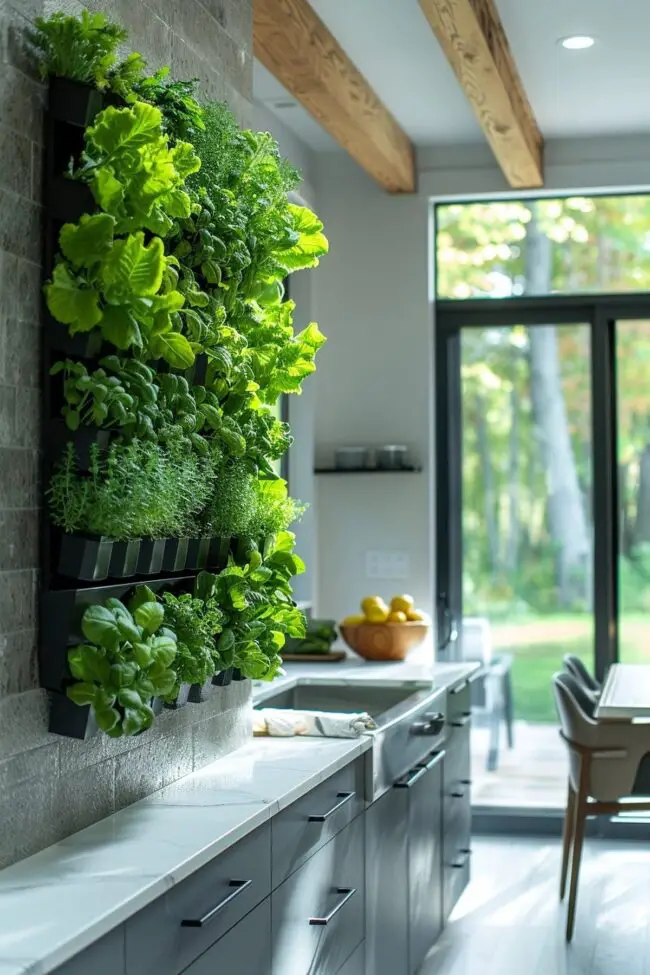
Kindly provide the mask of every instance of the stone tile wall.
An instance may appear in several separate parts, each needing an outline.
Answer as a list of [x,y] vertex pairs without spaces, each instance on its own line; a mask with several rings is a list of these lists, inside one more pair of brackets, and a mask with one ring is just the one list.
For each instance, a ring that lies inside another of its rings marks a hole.
[[[250,734],[250,688],[248,682],[219,690],[209,704],[164,715],[150,732],[128,742],[99,738],[84,743],[57,738],[47,733],[47,700],[38,683],[37,662],[38,543],[39,525],[39,358],[41,250],[40,221],[43,109],[47,95],[24,42],[24,29],[35,16],[57,9],[80,11],[81,5],[69,0],[0,0],[0,868],[28,855],[150,793],[237,746]],[[200,78],[208,96],[228,101],[242,124],[250,124],[252,87],[252,0],[88,0],[87,7],[104,11],[129,29],[131,46],[145,55],[153,68],[169,64],[176,78]]]

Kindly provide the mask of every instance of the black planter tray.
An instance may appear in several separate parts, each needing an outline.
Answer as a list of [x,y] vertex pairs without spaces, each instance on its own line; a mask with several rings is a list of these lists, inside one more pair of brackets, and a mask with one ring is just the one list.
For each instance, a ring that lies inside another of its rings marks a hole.
[[164,702],[164,708],[171,710],[177,710],[185,706],[189,702],[191,690],[193,685],[187,684],[181,684],[177,697],[172,701]]
[[96,88],[81,82],[65,78],[51,77],[49,84],[48,112],[53,120],[65,122],[85,129],[91,124],[98,113],[105,107],[108,101],[104,93]]
[[134,577],[137,573],[137,568],[139,559],[140,540],[118,541],[114,541],[109,570],[110,577],[118,579]]
[[167,539],[163,561],[163,570],[166,572],[181,572],[188,568],[188,553],[190,538],[181,538],[179,539]]
[[100,331],[94,328],[91,332],[81,332],[71,335],[68,330],[67,326],[62,324],[52,317],[46,309],[45,316],[45,338],[50,349],[65,356],[91,360],[97,360],[110,351],[115,351],[103,341]]
[[213,537],[210,542],[206,567],[213,571],[219,571],[227,566],[231,545],[231,538]]
[[203,684],[191,684],[188,700],[190,704],[198,704],[203,703],[208,700],[215,694],[215,688],[212,677]]
[[185,568],[193,570],[206,568],[208,566],[210,549],[212,539],[208,537],[189,538],[188,544],[186,564]]
[[[67,655],[68,649],[84,641],[80,623],[87,606],[105,602],[110,597],[127,600],[136,586],[141,583],[130,581],[117,584],[78,589],[71,588],[45,591],[41,599],[39,641],[39,672],[41,686],[52,691],[62,691],[70,679]],[[164,589],[177,592],[191,591],[194,583],[194,576],[172,578],[166,577],[142,581],[154,591]]]
[[94,712],[90,706],[79,706],[69,699],[65,693],[50,692],[49,697],[50,701],[49,728],[50,733],[83,740],[94,737],[99,731]]
[[143,539],[140,543],[139,554],[137,566],[137,574],[146,576],[160,574],[163,568],[163,560],[168,539]]
[[234,668],[227,668],[227,669],[215,675],[212,679],[212,685],[224,687],[230,685],[233,679]]
[[116,436],[117,431],[99,429],[94,426],[84,426],[74,431],[70,430],[63,419],[55,419],[48,425],[45,444],[47,456],[54,463],[58,462],[62,457],[69,442],[74,443],[78,469],[87,473],[90,465],[91,447],[96,444],[100,451],[106,451],[112,438]]
[[[52,176],[46,183],[44,189],[46,212],[49,219],[58,223],[77,223],[83,214],[91,214],[97,212],[98,207],[89,184],[80,180],[64,176]],[[56,242],[58,245],[58,233]]]
[[113,550],[115,543],[111,539],[100,536],[77,534],[67,534],[63,532],[56,532],[58,539],[58,556],[56,560],[57,572],[63,577],[89,582],[103,581],[109,578],[113,557]]

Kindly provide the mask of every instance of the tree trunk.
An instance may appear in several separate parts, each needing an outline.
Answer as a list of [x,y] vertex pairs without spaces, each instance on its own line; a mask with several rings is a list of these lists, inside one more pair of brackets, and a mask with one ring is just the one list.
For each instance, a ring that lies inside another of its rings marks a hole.
[[[590,544],[584,507],[578,480],[575,459],[571,442],[566,407],[562,389],[556,328],[549,325],[529,327],[531,383],[531,397],[535,427],[547,481],[547,511],[549,531],[555,552],[557,586],[560,603],[567,607],[584,598],[586,577],[589,573]],[[551,247],[549,239],[541,231],[532,205],[532,218],[527,226],[526,247],[526,289],[528,293],[545,295],[549,293],[551,278]]]
[[488,545],[488,568],[493,573],[498,570],[500,559],[499,535],[496,514],[496,501],[493,472],[490,455],[486,417],[487,406],[484,397],[477,393],[476,401],[477,443],[483,479],[484,491],[484,507]]
[[510,429],[509,442],[510,442],[508,471],[509,523],[506,563],[507,569],[510,574],[514,574],[517,570],[520,538],[520,476],[519,453],[520,449],[518,424],[520,404],[519,397],[515,382],[513,381],[510,399]]
[[633,546],[650,543],[650,443],[644,447],[639,459],[639,482],[633,538]]

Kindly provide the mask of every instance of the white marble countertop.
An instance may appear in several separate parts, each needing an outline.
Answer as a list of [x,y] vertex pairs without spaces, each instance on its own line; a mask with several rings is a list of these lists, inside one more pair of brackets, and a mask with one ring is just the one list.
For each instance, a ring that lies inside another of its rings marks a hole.
[[[305,738],[252,740],[246,746],[178,782],[47,849],[0,872],[0,975],[45,975],[70,959],[337,771],[372,747],[371,735],[352,740]],[[432,666],[416,659],[397,665],[370,665],[351,660],[339,665],[289,665],[287,676],[260,691],[255,687],[255,699],[302,679],[344,683],[359,681],[426,684],[432,681]],[[473,673],[474,665],[438,665],[435,669],[434,685],[451,686]]]

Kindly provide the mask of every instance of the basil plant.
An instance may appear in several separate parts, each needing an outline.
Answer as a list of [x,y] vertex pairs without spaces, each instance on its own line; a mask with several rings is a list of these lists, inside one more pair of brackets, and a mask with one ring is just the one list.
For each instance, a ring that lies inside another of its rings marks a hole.
[[76,682],[67,688],[67,695],[76,705],[93,707],[99,728],[111,737],[133,736],[149,728],[155,717],[150,703],[155,696],[171,700],[177,693],[177,676],[172,667],[177,652],[176,635],[163,626],[164,610],[151,591],[143,585],[137,592],[128,609],[119,599],[110,598],[102,605],[89,606],[84,613],[81,626],[86,642],[68,650],[69,668]]

